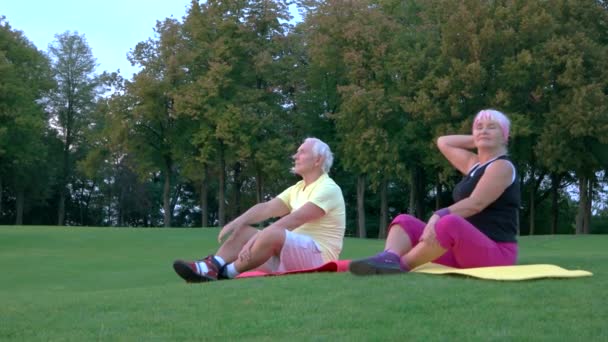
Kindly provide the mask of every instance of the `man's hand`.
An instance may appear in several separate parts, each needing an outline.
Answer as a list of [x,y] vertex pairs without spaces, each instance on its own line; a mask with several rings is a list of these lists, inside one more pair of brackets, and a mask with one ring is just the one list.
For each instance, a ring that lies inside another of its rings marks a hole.
[[307,202],[296,210],[283,217],[266,228],[267,229],[283,229],[292,230],[304,224],[317,220],[325,215],[325,211],[315,204],[311,202]]
[[251,258],[251,250],[256,240],[259,235],[259,232],[258,232],[250,238],[241,250],[238,256],[238,259],[242,262],[248,262]]
[[233,221],[224,226],[218,235],[218,242],[221,243],[223,242],[225,238],[227,238],[230,234],[235,233],[235,230],[241,226],[236,224],[235,225],[235,221]]
[[229,235],[234,233],[243,226],[246,226],[260,222],[272,217],[281,217],[290,213],[290,209],[282,200],[276,197],[267,202],[261,203],[255,205],[233,221],[224,226],[218,235],[218,242],[222,243]]

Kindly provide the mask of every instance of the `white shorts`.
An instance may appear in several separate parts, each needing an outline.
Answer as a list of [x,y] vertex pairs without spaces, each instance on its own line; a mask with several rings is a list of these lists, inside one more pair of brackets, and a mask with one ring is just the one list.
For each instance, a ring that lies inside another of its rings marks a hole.
[[324,264],[322,254],[318,245],[312,238],[306,235],[295,233],[286,229],[285,241],[280,253],[279,257],[275,256],[271,257],[268,261],[256,269],[265,272],[283,272],[300,270],[318,267]]

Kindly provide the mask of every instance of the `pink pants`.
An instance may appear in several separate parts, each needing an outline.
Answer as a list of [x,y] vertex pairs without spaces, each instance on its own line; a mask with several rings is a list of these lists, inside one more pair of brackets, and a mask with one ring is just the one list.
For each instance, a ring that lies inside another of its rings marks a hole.
[[[517,262],[518,243],[501,243],[493,241],[462,217],[455,215],[446,215],[438,220],[435,227],[436,235],[439,244],[448,251],[432,262],[452,267],[465,268],[513,265]],[[410,215],[402,214],[396,217],[389,226],[398,225],[408,234],[413,247],[418,244],[426,223]]]

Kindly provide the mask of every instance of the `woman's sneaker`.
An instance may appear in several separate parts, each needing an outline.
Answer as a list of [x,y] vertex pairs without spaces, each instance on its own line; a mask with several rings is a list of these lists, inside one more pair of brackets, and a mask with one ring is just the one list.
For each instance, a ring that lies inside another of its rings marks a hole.
[[371,257],[352,261],[349,265],[349,271],[356,275],[392,274],[410,271],[401,263],[400,257],[396,254],[385,251]]

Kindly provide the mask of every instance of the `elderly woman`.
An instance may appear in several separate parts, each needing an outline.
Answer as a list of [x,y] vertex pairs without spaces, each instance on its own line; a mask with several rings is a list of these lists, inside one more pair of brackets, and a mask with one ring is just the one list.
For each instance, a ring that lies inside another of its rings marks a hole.
[[437,141],[438,148],[453,166],[465,175],[453,190],[454,204],[436,211],[426,223],[408,215],[398,215],[390,225],[384,251],[372,257],[353,261],[350,265],[350,271],[357,275],[385,274],[405,272],[430,261],[448,266],[460,268],[512,265],[517,262],[517,210],[520,205],[520,194],[515,167],[507,155],[507,145],[509,134],[510,122],[504,114],[495,110],[488,109],[480,111],[476,116],[472,128],[472,135],[452,135],[440,137]]

